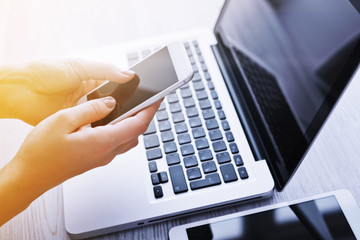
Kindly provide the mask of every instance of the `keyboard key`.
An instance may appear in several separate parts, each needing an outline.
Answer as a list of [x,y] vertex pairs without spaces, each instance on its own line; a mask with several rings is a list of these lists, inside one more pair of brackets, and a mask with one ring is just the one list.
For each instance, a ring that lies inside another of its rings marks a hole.
[[215,89],[214,85],[212,81],[208,81],[207,84],[208,84],[208,88],[211,90],[214,90]]
[[225,120],[226,118],[226,116],[223,110],[218,110],[218,115],[220,119],[221,120]]
[[152,160],[162,158],[162,153],[160,148],[156,148],[156,149],[147,150],[146,152],[147,158],[149,161]]
[[183,133],[188,131],[187,125],[184,123],[180,123],[175,125],[175,130],[177,134]]
[[192,64],[193,72],[196,73],[198,72],[198,68],[196,64]]
[[158,110],[161,111],[161,110],[165,110],[166,108],[166,106],[164,102],[161,102],[161,104]]
[[237,165],[235,166],[242,166],[244,164],[242,159],[241,155],[238,154],[233,156],[235,164]]
[[219,100],[215,100],[214,102],[215,108],[219,110],[220,109],[222,109],[222,106],[220,101]]
[[199,138],[201,139],[196,139],[195,142],[196,148],[199,150],[206,149],[204,148],[209,148],[209,144],[206,138]]
[[226,145],[224,141],[216,141],[218,142],[213,142],[213,145],[212,143],[215,152],[218,152],[223,151],[227,149]]
[[206,100],[199,101],[199,103],[201,110],[202,110],[206,109],[211,108],[211,104],[209,100],[206,99]]
[[180,87],[180,89],[188,89],[189,87],[189,83],[186,84]]
[[187,175],[189,180],[191,180],[198,179],[202,177],[200,170],[197,166],[196,168],[192,168],[187,170]]
[[191,155],[191,156],[184,157],[183,160],[185,167],[187,168],[195,166],[199,165],[198,164],[197,160],[195,155]]
[[229,123],[225,120],[226,121],[222,121],[221,123],[224,130],[225,131],[231,130],[230,129]]
[[145,58],[151,54],[151,51],[148,49],[146,49],[141,52],[142,58]]
[[208,149],[204,149],[206,150],[202,150],[198,152],[200,161],[205,161],[213,159],[213,157],[212,152]]
[[226,163],[231,161],[231,160],[230,156],[228,152],[224,152],[216,154],[216,157],[219,164],[221,164]]
[[211,80],[211,77],[209,73],[207,72],[205,72],[204,75],[206,80],[209,80],[207,81]]
[[132,66],[139,62],[139,59],[128,59],[128,66]]
[[158,123],[159,128],[160,132],[167,131],[171,129],[171,126],[169,121],[162,121]]
[[192,96],[192,93],[190,89],[188,88],[186,89],[181,89],[180,91],[181,95],[183,98],[187,98]]
[[191,142],[191,139],[189,134],[185,133],[185,134],[178,135],[178,141],[180,145],[186,144]]
[[166,159],[167,163],[169,166],[172,165],[180,163],[180,158],[178,154],[176,153],[171,153],[173,154],[168,154],[166,155]]
[[164,143],[163,145],[164,151],[166,154],[175,152],[177,151],[177,147],[175,142],[167,142],[169,143]]
[[225,183],[226,183],[238,180],[238,178],[236,174],[235,170],[232,164],[227,164],[220,166],[220,170]]
[[192,98],[185,98],[183,102],[185,107],[185,108],[194,107],[195,105],[194,99]]
[[199,46],[197,40],[193,40],[192,42],[195,48],[198,48]]
[[216,130],[209,131],[209,135],[211,140],[213,141],[220,140],[223,138],[222,134],[220,130],[216,129]]
[[193,190],[199,189],[212,186],[221,184],[221,181],[219,175],[216,173],[212,174],[210,174],[205,176],[205,179],[198,180],[190,182],[190,188]]
[[182,109],[180,104],[178,103],[172,103],[174,104],[169,104],[171,114],[172,113],[180,112]]
[[218,100],[218,95],[216,91],[214,90],[212,90],[211,93],[212,99],[216,100],[217,98]]
[[197,91],[196,94],[198,100],[203,100],[208,98],[208,96],[206,92],[207,91],[201,90],[203,91]]
[[218,121],[217,123],[216,119],[209,119],[211,120],[206,120],[205,123],[208,130],[211,130],[219,128]]
[[183,170],[181,165],[175,165],[177,166],[173,166],[169,167],[169,171],[172,184],[175,195],[176,194],[188,191],[188,187],[187,186],[186,181]]
[[193,118],[189,119],[189,123],[191,128],[193,128],[197,127],[202,126],[202,122],[201,122],[200,118],[196,117],[197,118]]
[[156,185],[160,183],[159,177],[157,173],[153,173],[152,175],[151,173],[151,180],[153,185]]
[[187,48],[189,49],[186,49],[187,54],[190,58],[192,56],[192,52],[191,48]]
[[192,56],[190,57],[189,58],[191,64],[195,64],[195,58]]
[[134,59],[138,60],[139,58],[139,54],[136,52],[132,52],[127,54],[127,59]]
[[182,156],[186,156],[189,155],[194,154],[194,149],[192,145],[190,144],[186,144],[188,145],[184,145],[180,147],[182,155]]
[[205,137],[205,132],[203,128],[201,127],[197,127],[199,128],[194,128],[192,131],[193,136],[195,139],[203,137]]
[[179,101],[178,97],[176,93],[171,93],[173,94],[170,94],[166,97],[168,102],[168,103],[172,104],[170,103],[177,103]]
[[188,118],[195,117],[197,117],[199,115],[197,109],[194,107],[190,107],[192,108],[188,108],[186,109],[186,113],[188,117]]
[[237,169],[239,170],[238,171],[241,179],[247,179],[249,177],[245,167],[241,167]]
[[203,117],[205,120],[211,119],[216,117],[215,116],[215,115],[212,109],[207,109],[202,111]]
[[157,170],[157,165],[155,161],[152,161],[148,163],[150,173],[151,172],[152,173],[157,171],[158,169]]
[[161,135],[162,142],[165,142],[163,143],[167,142],[172,141],[174,140],[174,136],[172,132],[170,131],[165,131],[167,132],[162,132]]
[[204,84],[200,81],[196,82],[193,82],[193,86],[196,92],[197,91],[204,90],[205,88]]
[[161,146],[160,145],[159,140],[157,135],[153,134],[152,135],[148,135],[144,136],[144,144],[146,149],[157,147]]
[[228,142],[230,142],[234,141],[234,139],[233,135],[231,131],[229,131],[225,133],[226,138]]
[[184,46],[187,50],[188,49],[190,48],[190,44],[188,42],[184,42]]
[[198,57],[198,58],[200,62],[200,63],[204,63],[204,59],[201,55],[199,56]]
[[160,110],[162,111],[158,111],[156,114],[156,117],[158,121],[161,121],[168,120],[168,115],[166,111],[164,110]]
[[160,183],[164,183],[168,182],[168,177],[167,172],[164,171],[159,173],[158,172]]
[[196,82],[201,81],[201,77],[199,73],[197,72],[198,73],[194,73],[194,75],[191,81],[194,82]]
[[150,123],[148,128],[144,134],[145,135],[151,134],[156,132],[156,129],[154,121],[152,120]]
[[203,163],[202,162],[202,167],[205,174],[213,172],[216,172],[217,170],[216,165],[214,161],[208,161]]
[[159,198],[163,197],[163,193],[162,188],[161,186],[154,186],[154,187],[153,189],[155,198]]
[[239,150],[236,143],[231,143],[229,146],[232,153],[234,154],[239,153]]
[[175,112],[172,116],[172,118],[174,123],[184,122],[185,118],[184,120],[184,115],[180,112],[176,113]]
[[195,50],[197,54],[197,55],[201,55],[201,53],[200,49],[196,46],[195,45]]
[[201,64],[201,67],[203,72],[207,72],[208,70],[206,64]]

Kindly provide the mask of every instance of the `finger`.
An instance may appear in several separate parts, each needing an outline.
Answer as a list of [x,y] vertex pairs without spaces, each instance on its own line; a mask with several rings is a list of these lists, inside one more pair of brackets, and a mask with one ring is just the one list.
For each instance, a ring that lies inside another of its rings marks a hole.
[[100,127],[84,129],[83,131],[79,131],[72,134],[74,138],[75,137],[86,138],[89,142],[98,143],[104,144],[114,149],[118,147],[120,144],[124,144],[144,133],[147,129],[156,112],[160,105],[161,101],[159,101],[141,111],[134,116],[125,119],[113,125],[100,126]]
[[107,80],[115,82],[122,83],[126,82],[133,78],[135,74],[132,70],[122,70],[118,67],[112,64],[103,63],[90,61],[86,60],[76,59],[71,59],[67,61],[67,62],[72,69],[81,80]]
[[104,98],[92,100],[79,105],[74,107],[59,111],[57,114],[58,115],[57,120],[61,126],[64,126],[68,132],[72,132],[80,128],[85,125],[89,124],[104,118],[112,111],[116,104],[115,98],[109,96]]

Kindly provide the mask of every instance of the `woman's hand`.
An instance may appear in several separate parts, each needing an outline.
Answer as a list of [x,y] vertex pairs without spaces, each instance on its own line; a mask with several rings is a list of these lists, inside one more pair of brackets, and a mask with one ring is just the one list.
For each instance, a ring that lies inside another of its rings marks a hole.
[[122,83],[134,78],[134,73],[130,71],[122,71],[117,67],[113,65],[86,61],[77,59],[70,60],[56,61],[37,62],[29,64],[0,68],[0,101],[2,108],[0,111],[0,117],[5,118],[18,118],[34,126],[47,117],[62,109],[72,107],[76,105],[78,100],[87,93],[107,80]]
[[93,100],[77,106],[59,111],[41,122],[30,132],[13,160],[0,171],[0,226],[24,209],[35,199],[49,189],[72,177],[94,168],[108,164],[117,154],[124,153],[138,144],[138,136],[145,132],[160,104],[160,101],[152,105],[133,116],[125,119],[114,125],[109,125],[92,128],[86,125],[103,118],[111,112],[115,105],[115,100],[110,97]]
[[72,108],[61,110],[43,121],[29,133],[17,154],[14,158],[23,164],[27,170],[27,174],[30,173],[36,178],[47,183],[46,188],[52,187],[74,176],[96,167],[102,166],[107,164],[117,155],[125,152],[137,145],[138,141],[138,136],[145,132],[155,113],[159,106],[159,102],[143,110],[131,117],[125,119],[114,125],[101,126],[93,128],[84,126],[103,118],[111,112],[115,105],[115,100],[111,97],[107,97],[102,99],[93,100]]

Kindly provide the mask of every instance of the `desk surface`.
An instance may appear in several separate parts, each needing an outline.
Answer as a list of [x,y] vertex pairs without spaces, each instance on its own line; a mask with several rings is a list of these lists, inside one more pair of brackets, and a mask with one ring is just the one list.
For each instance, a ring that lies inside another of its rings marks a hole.
[[[136,6],[130,0],[114,1],[94,1],[82,0],[77,1],[65,0],[59,5],[53,5],[52,1],[38,0],[29,2],[24,0],[7,2],[0,0],[0,23],[8,22],[8,26],[0,25],[0,36],[7,36],[6,41],[2,40],[0,47],[1,53],[0,62],[15,62],[20,60],[40,57],[55,56],[64,51],[69,52],[119,42],[196,27],[211,26],[216,18],[221,0],[214,1],[202,0],[193,1],[157,0],[150,1],[140,0]],[[286,188],[281,192],[276,192],[271,199],[234,206],[168,221],[152,225],[98,237],[92,239],[167,239],[167,233],[171,227],[181,224],[275,203],[292,200],[342,188],[349,189],[360,206],[360,103],[360,76],[352,81],[296,173]],[[47,192],[31,204],[29,208],[0,228],[0,239],[71,239],[67,236],[64,226],[62,187],[57,187]],[[0,120],[0,168],[13,157],[31,127],[17,120]],[[119,22],[119,29],[125,29],[123,34],[113,30],[106,25],[114,21]],[[100,17],[94,16],[95,8],[103,14],[101,23],[97,22]],[[108,38],[103,40],[98,36],[104,36],[104,30]],[[166,24],[161,19],[165,17],[170,20]],[[29,39],[25,42],[19,41],[18,38]],[[6,8],[12,13],[3,14]],[[58,29],[47,34],[53,28]],[[184,20],[183,15],[190,16]],[[83,14],[80,20],[78,14]],[[126,19],[135,19],[130,22]],[[205,11],[201,6],[206,6]],[[45,24],[44,19],[49,19]],[[11,27],[16,26],[16,31]]]

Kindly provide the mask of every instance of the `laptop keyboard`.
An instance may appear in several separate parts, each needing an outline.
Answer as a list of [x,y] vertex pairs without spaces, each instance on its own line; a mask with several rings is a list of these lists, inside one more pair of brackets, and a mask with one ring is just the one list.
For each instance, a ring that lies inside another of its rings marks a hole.
[[[236,144],[220,100],[213,83],[197,41],[183,43],[194,72],[194,77],[190,82],[165,98],[143,137],[151,180],[153,187],[154,197],[158,199],[164,196],[162,188],[163,184],[171,184],[175,195],[217,185],[246,179],[249,177]],[[128,59],[129,67],[141,59],[140,54],[136,53],[128,53]],[[160,161],[166,161],[167,169],[160,172],[157,167]],[[142,58],[151,54],[151,50],[145,50],[141,52]]]

